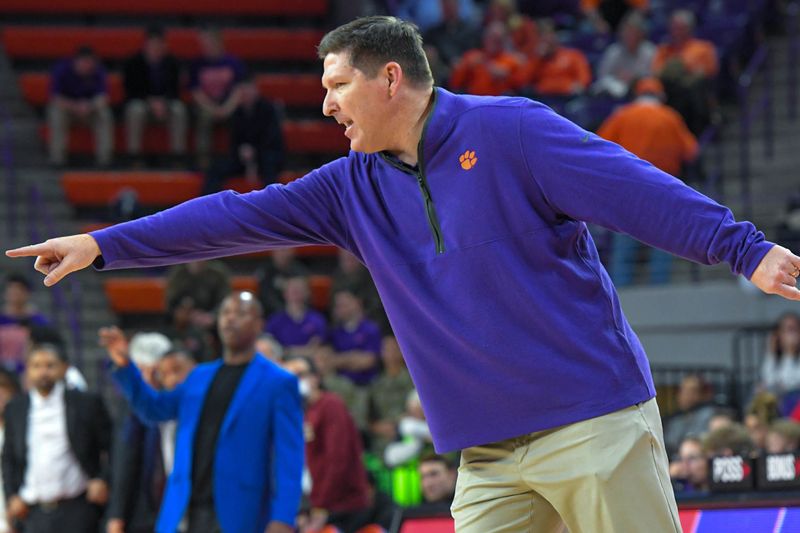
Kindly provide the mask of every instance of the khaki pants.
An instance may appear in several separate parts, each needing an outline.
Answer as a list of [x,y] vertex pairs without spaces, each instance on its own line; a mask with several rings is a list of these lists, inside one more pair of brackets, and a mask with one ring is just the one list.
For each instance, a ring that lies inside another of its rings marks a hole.
[[599,417],[487,445],[463,449],[452,511],[458,533],[529,532],[612,533],[673,533],[681,531],[677,508],[670,482],[660,417],[655,399]]
[[[65,163],[70,122],[74,121],[81,122],[81,119],[66,109],[52,102],[47,109],[47,116],[50,133],[49,154],[51,163],[59,165]],[[87,121],[92,125],[94,136],[96,162],[101,165],[108,165],[111,161],[113,146],[113,117],[110,109],[106,104],[95,108],[89,116]]]
[[[135,156],[140,154],[142,149],[142,142],[145,126],[148,120],[157,120],[150,112],[147,101],[136,99],[128,102],[125,107],[125,117],[127,144],[128,153]],[[171,151],[174,156],[186,153],[187,122],[188,122],[186,106],[180,100],[168,100],[166,122],[169,133]]]

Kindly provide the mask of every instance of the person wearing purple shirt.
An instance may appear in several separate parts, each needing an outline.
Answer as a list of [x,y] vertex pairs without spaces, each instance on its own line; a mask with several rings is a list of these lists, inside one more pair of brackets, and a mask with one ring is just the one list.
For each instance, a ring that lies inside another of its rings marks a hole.
[[196,151],[203,166],[207,166],[211,145],[211,138],[214,125],[219,122],[226,121],[238,107],[240,98],[238,86],[244,77],[245,69],[241,61],[231,55],[225,53],[220,33],[213,28],[207,28],[200,33],[200,43],[203,55],[192,64],[190,72],[190,87],[195,105],[197,118],[196,131]]
[[359,297],[351,290],[344,289],[338,291],[334,296],[334,305],[333,312],[337,325],[330,330],[327,340],[336,352],[331,362],[339,374],[348,378],[355,384],[359,386],[368,385],[377,375],[379,371],[382,339],[380,328],[373,322],[365,317],[363,309],[363,304]]
[[48,126],[50,134],[49,145],[49,154],[51,163],[59,167],[65,163],[70,124],[74,121],[92,125],[94,136],[96,161],[98,166],[108,166],[111,161],[113,146],[113,117],[109,104],[106,72],[90,47],[81,47],[73,57],[60,61],[54,68],[51,75],[50,100],[47,111]]
[[703,264],[725,263],[765,293],[799,301],[800,256],[770,241],[750,222],[736,221],[730,210],[619,147],[586,131],[537,102],[523,98],[458,95],[434,86],[419,33],[413,25],[390,16],[360,18],[328,32],[317,50],[323,61],[324,113],[342,124],[352,152],[287,185],[275,184],[244,195],[229,191],[198,198],[163,212],[88,234],[62,237],[6,252],[11,257],[37,256],[35,267],[48,287],[90,264],[100,269],[156,266],[303,244],[334,244],[353,253],[370,270],[418,392],[437,452],[463,451],[452,511],[458,533],[554,531],[565,524],[570,531],[680,531],[652,375],[643,346],[627,320],[587,227],[587,221],[628,234],[646,243]]
[[327,326],[325,318],[322,314],[308,307],[308,301],[310,293],[307,277],[302,276],[288,278],[283,292],[286,303],[285,309],[274,314],[269,317],[266,329],[285,348],[288,355],[310,357],[315,349],[325,337]]

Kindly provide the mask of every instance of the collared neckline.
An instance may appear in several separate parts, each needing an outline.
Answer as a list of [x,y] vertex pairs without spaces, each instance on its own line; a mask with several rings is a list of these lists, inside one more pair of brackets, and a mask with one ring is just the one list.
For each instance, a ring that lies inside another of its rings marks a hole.
[[41,406],[52,401],[62,399],[65,391],[65,386],[63,381],[58,381],[49,395],[43,397],[34,387],[30,391],[30,395],[32,406],[37,407]]

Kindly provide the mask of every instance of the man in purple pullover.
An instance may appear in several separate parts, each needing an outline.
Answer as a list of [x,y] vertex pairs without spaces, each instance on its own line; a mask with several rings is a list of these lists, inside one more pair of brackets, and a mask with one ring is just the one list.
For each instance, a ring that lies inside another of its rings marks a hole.
[[357,19],[326,34],[318,49],[324,62],[325,114],[343,125],[353,151],[296,181],[241,195],[230,191],[202,197],[157,214],[86,235],[63,237],[8,252],[11,257],[33,256],[47,286],[92,263],[99,269],[157,266],[301,244],[335,244],[355,254],[371,271],[421,398],[438,453],[463,449],[453,512],[459,532],[550,531],[564,524],[573,532],[672,532],[680,530],[651,374],[643,348],[628,323],[584,222],[593,222],[704,265],[725,262],[764,291],[799,300],[800,257],[770,242],[749,222],[735,222],[730,211],[617,146],[583,130],[538,103],[524,98],[459,96],[435,87],[415,27],[390,16]]

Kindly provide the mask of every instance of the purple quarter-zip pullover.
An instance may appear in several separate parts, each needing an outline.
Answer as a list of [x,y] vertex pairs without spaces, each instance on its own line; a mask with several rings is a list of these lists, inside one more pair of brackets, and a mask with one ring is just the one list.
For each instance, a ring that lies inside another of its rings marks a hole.
[[733,272],[749,278],[772,244],[749,222],[735,222],[729,210],[617,146],[583,130],[540,104],[523,98],[459,96],[438,88],[419,146],[419,164],[414,169],[385,154],[350,153],[285,186],[276,184],[248,194],[229,192],[198,198],[164,212],[92,233],[103,253],[95,265],[106,269],[173,264],[290,245],[332,243],[353,252],[371,272],[421,398],[438,452],[478,445],[600,416],[652,398],[655,392],[645,352],[623,314],[614,289],[583,221],[593,222],[702,264],[728,263]]

